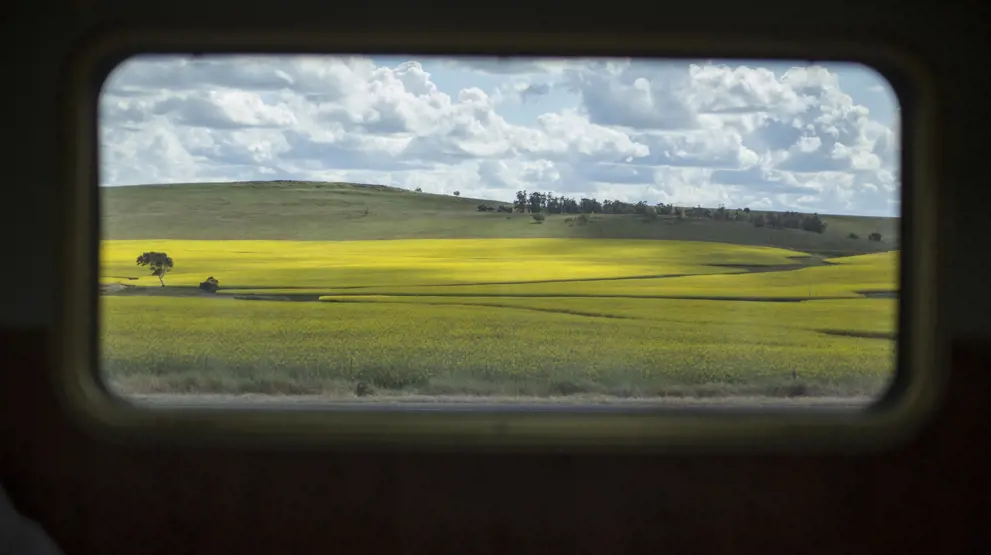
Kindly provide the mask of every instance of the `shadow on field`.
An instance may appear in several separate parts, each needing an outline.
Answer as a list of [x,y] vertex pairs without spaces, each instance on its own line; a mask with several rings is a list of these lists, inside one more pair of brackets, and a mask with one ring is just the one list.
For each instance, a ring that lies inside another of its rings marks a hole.
[[[225,299],[300,302],[317,302],[323,297],[365,296],[368,289],[382,289],[386,285],[364,285],[330,286],[324,291],[319,291],[320,287],[287,285],[283,286],[258,286],[246,285],[222,287],[217,291],[263,291],[263,293],[221,294],[208,293],[192,286],[170,286],[166,287],[138,286],[119,283],[101,285],[100,292],[104,295],[119,295],[197,297]],[[538,280],[492,281],[461,283],[439,283],[403,284],[402,288],[449,288],[479,286],[520,285],[562,283],[580,283],[613,282],[713,275],[726,275],[793,271],[805,268],[834,265],[819,255],[789,257],[797,264],[773,265],[726,264],[708,264],[712,267],[737,269],[741,271],[728,274],[693,273],[689,274],[658,274],[612,277],[586,278],[567,278]],[[733,296],[621,294],[519,293],[506,294],[495,292],[481,294],[440,293],[428,295],[440,297],[563,298],[616,298],[772,302],[799,302],[812,300],[808,297]],[[897,291],[857,291],[866,298],[897,298]],[[378,297],[412,297],[425,296],[418,293],[375,292]],[[814,300],[844,299],[850,297],[836,296],[832,297],[815,297]],[[307,293],[282,293],[280,292],[306,289]],[[326,300],[326,302],[346,302],[342,300]],[[264,291],[281,291],[278,293],[265,293]],[[137,279],[129,277],[113,279]]]
[[[122,286],[118,288],[110,286],[101,286],[102,294],[106,296],[194,297],[216,299],[280,302],[366,302],[359,298],[371,296],[379,298],[397,297],[490,298],[524,299],[557,298],[563,299],[574,298],[670,300],[719,301],[752,302],[795,303],[828,300],[849,300],[857,297],[843,296],[791,297],[700,296],[677,295],[622,294],[510,293],[487,292],[483,293],[435,293],[428,295],[417,293],[377,292],[373,295],[363,292],[346,292],[331,290],[319,292],[266,294],[262,293],[228,294],[214,294],[205,292],[191,286],[149,287]],[[271,287],[273,291],[293,288]],[[338,299],[322,299],[322,297],[341,297]],[[237,289],[221,289],[233,291]]]
[[[448,302],[438,303],[432,303],[427,301],[419,303],[424,305],[445,306],[500,308],[514,310],[520,310],[597,318],[615,319],[636,320],[641,319],[636,317],[612,314],[588,312],[569,309],[563,309],[510,305],[491,303],[452,303]],[[379,300],[374,301],[358,299],[324,299],[323,302],[350,303],[381,303],[408,304],[397,301]]]
[[[723,242],[741,245],[774,247],[816,254],[829,257],[841,257],[890,251],[895,247],[887,242],[858,240],[850,240],[845,233],[835,233],[829,229],[824,235],[795,229],[779,229],[768,227],[756,227],[750,222],[717,221],[706,219],[693,220],[688,218],[680,220],[669,216],[662,216],[653,221],[648,221],[626,215],[594,215],[586,224],[573,226],[572,232],[576,238],[591,239],[657,239],[706,242]],[[556,217],[550,217],[545,225],[562,225]],[[827,223],[837,218],[823,215]],[[886,230],[885,237],[891,237],[894,230]]]
[[816,331],[823,334],[845,337],[850,337],[866,339],[880,339],[896,341],[899,338],[897,332],[882,332],[859,331],[845,330],[824,329]]

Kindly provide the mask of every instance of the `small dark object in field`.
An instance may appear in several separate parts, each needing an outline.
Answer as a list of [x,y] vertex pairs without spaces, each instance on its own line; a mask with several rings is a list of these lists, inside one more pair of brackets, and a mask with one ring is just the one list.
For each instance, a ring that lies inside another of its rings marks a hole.
[[361,397],[369,395],[373,393],[372,389],[370,385],[364,382],[359,382],[356,386],[355,392],[356,396]]
[[206,281],[200,283],[199,286],[200,289],[211,293],[215,293],[219,288],[219,281],[212,277],[208,277]]
[[787,388],[787,397],[803,397],[809,395],[809,390],[805,383],[797,382]]

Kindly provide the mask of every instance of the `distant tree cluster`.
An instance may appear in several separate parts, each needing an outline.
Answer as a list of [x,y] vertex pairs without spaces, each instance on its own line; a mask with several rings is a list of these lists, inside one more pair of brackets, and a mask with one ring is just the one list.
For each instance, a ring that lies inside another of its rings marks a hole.
[[660,216],[674,217],[679,220],[688,219],[707,219],[722,221],[751,222],[754,226],[787,229],[795,229],[818,233],[823,233],[828,225],[816,214],[801,214],[793,211],[754,213],[749,208],[727,209],[724,205],[714,209],[700,207],[680,207],[670,204],[659,203],[653,206],[643,201],[635,203],[607,199],[601,202],[594,198],[574,198],[551,193],[529,192],[522,190],[517,192],[513,205],[515,211],[519,213],[544,214],[619,214],[642,215],[649,219],[655,219]]
[[[777,213],[775,212],[769,212],[759,215],[755,218],[754,225],[761,227],[765,226],[773,228],[788,229],[794,229],[818,233],[823,233],[827,227],[827,223],[822,220],[817,214],[802,214],[791,211]],[[757,220],[761,220],[759,224]]]
[[498,207],[490,205],[483,204],[479,204],[477,207],[477,211],[482,212],[499,212],[512,213],[512,208],[502,205],[498,206]]
[[[573,198],[563,196],[555,196],[551,193],[518,191],[513,206],[514,211],[521,213],[565,213],[574,214],[583,212],[582,204]],[[591,207],[588,203],[590,199],[581,199],[586,205],[584,211],[591,211]]]

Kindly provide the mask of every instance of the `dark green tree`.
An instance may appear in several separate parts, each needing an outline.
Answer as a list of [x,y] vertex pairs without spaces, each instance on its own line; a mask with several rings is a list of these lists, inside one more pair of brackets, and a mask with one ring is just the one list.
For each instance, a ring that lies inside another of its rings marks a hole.
[[526,212],[528,205],[528,196],[526,190],[517,191],[516,195],[516,199],[514,203],[514,208],[516,211],[521,213]]
[[164,275],[173,269],[174,264],[173,259],[163,252],[150,251],[144,253],[138,257],[136,262],[138,266],[147,266],[150,268],[152,275],[157,276],[159,279],[162,287],[164,287]]

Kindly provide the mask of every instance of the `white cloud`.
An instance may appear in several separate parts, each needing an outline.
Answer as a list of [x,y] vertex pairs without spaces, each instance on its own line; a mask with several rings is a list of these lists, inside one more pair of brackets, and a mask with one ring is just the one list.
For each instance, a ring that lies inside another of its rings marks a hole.
[[528,59],[524,60],[508,58],[474,57],[463,57],[452,59],[445,59],[441,63],[444,67],[476,73],[494,75],[560,74],[571,68],[583,68],[591,65],[584,60],[561,59]]
[[295,56],[153,57],[133,59],[118,67],[105,84],[101,105],[101,181],[104,185],[261,179],[324,179],[376,183],[508,200],[519,189],[665,203],[811,209],[823,212],[895,214],[898,207],[898,108],[892,107],[893,121],[878,122],[866,106],[878,102],[873,85],[857,90],[841,90],[842,71],[870,71],[842,66],[781,68],[739,63],[650,62],[638,60],[374,59],[357,57]]

